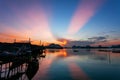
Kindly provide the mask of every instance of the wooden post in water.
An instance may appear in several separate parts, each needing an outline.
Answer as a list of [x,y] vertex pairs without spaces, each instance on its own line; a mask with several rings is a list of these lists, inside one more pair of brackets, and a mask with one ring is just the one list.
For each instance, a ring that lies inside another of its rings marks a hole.
[[5,78],[7,74],[7,62],[5,65]]
[[0,77],[1,79],[2,71],[2,64],[0,64]]
[[109,52],[108,55],[108,61],[110,65],[111,63],[111,55],[110,57],[111,52]]

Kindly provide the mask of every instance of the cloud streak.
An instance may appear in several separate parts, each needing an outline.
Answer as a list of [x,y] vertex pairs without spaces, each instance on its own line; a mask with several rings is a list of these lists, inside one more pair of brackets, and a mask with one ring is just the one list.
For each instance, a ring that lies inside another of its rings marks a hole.
[[88,41],[67,41],[69,42],[65,45],[68,46],[75,46],[73,45],[80,46],[84,46],[94,44],[96,42]]
[[107,40],[107,37],[105,36],[100,36],[98,37],[94,37],[88,38],[88,40],[96,42],[99,42]]

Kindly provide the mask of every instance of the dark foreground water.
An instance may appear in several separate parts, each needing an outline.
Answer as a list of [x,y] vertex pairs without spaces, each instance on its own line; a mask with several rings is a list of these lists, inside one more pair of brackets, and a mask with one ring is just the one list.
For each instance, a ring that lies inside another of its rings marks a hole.
[[46,57],[44,59],[40,59],[39,62],[39,68],[37,72],[33,78],[31,79],[36,80],[120,80],[120,53],[104,52],[100,52],[96,50],[88,50],[84,49],[74,50],[71,49],[67,50],[64,49],[60,50],[47,50],[46,53]]

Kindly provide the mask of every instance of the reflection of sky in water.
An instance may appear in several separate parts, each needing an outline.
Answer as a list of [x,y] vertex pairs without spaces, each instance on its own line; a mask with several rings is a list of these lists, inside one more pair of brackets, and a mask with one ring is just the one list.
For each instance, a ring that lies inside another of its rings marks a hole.
[[75,52],[72,50],[47,50],[46,53],[46,58],[41,61],[40,60],[39,69],[37,73],[34,77],[33,80],[120,80],[120,54],[118,53],[103,52],[99,52],[96,50],[87,50],[83,49],[81,50],[77,50],[79,51]]

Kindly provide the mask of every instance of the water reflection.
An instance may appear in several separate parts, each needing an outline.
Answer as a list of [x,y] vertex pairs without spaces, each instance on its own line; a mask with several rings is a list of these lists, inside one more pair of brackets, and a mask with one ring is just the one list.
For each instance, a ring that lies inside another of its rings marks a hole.
[[89,80],[88,76],[86,74],[78,65],[74,63],[71,63],[67,66],[69,66],[69,69],[73,80]]
[[46,56],[42,54],[44,53],[38,52],[40,53],[37,53],[29,55],[25,56],[27,55],[17,57],[13,57],[15,58],[10,61],[5,61],[7,62],[1,61],[0,60],[1,65],[0,63],[0,80],[32,80],[32,79],[35,75],[37,72],[39,68],[39,61]]
[[34,58],[36,59],[34,59],[30,62],[28,63],[28,67],[26,71],[26,74],[29,80],[31,80],[37,72],[39,67],[39,64],[38,59]]
[[[34,80],[109,80],[120,79],[120,77],[118,76],[120,73],[120,64],[119,62],[120,58],[120,54],[118,54],[110,52],[99,52],[97,49],[93,50],[82,49],[78,49],[76,53],[76,50],[75,52],[71,49],[68,50],[64,49],[60,50],[54,49],[50,50],[47,50],[46,53],[46,57],[41,63],[39,66],[40,67],[37,73],[33,79]],[[114,75],[112,74],[113,72],[114,74]]]
[[49,80],[49,77],[48,72],[52,64],[56,59],[64,57],[67,57],[67,54],[65,49],[60,49],[62,50],[58,49],[54,49],[56,50],[50,49],[52,50],[46,50],[46,58],[42,61],[41,62],[39,66],[40,67],[36,75],[33,79],[34,80]]
[[[8,63],[10,64],[2,65],[2,69],[3,68],[2,70],[0,66],[1,71],[0,76],[1,74],[0,80],[120,80],[120,59],[120,54],[118,53],[106,52],[102,52],[96,49],[90,49],[92,50],[84,49],[78,49],[75,51],[71,49],[50,49],[52,50],[47,50],[45,51],[46,57],[43,59],[44,56],[42,56],[38,54],[32,55],[26,58],[27,57],[24,57],[17,59],[13,62]],[[10,66],[9,68],[7,67]]]

